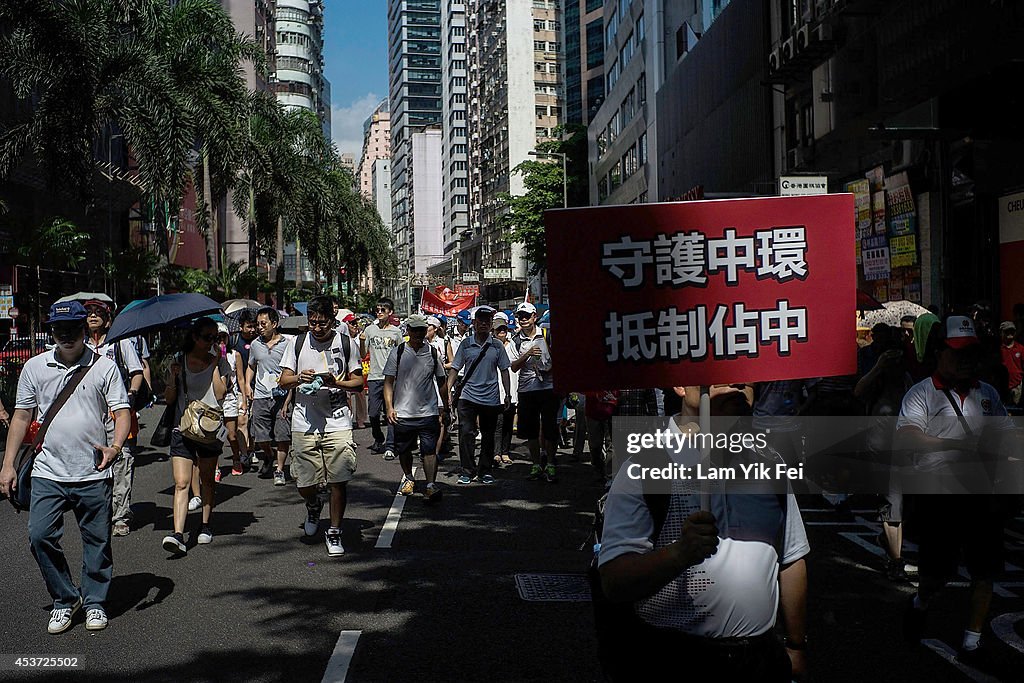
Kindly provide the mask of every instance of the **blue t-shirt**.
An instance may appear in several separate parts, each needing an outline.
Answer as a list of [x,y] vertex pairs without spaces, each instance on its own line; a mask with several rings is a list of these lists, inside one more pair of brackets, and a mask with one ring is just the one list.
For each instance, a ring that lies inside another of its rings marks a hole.
[[510,359],[500,342],[489,336],[482,345],[473,334],[463,340],[453,358],[452,369],[459,370],[465,367],[467,375],[480,353],[486,351],[484,358],[466,379],[461,394],[462,398],[477,404],[497,406],[501,403],[499,393],[499,371],[510,368]]

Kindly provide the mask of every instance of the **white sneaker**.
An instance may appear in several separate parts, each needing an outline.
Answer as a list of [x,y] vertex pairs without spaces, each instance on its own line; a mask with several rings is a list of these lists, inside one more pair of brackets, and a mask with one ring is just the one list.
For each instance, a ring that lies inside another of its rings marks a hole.
[[86,629],[90,631],[97,631],[105,629],[108,624],[108,619],[105,611],[101,608],[90,608],[86,614]]
[[54,608],[51,612],[48,628],[49,634],[58,634],[67,630],[71,625],[73,617],[82,606],[82,602],[80,598],[75,605],[69,608]]
[[340,533],[327,533],[325,536],[325,542],[329,556],[341,556],[345,552],[340,540]]
[[192,512],[200,509],[203,503],[201,497],[195,496],[189,500],[188,505],[188,511]]
[[208,526],[203,526],[200,531],[197,538],[197,544],[208,544],[212,542],[213,538],[212,532]]

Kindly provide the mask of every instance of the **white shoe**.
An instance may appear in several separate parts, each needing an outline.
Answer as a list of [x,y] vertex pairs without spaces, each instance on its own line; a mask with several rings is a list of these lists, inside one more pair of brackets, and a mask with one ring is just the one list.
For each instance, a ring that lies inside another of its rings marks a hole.
[[48,628],[49,634],[57,634],[62,633],[68,629],[71,625],[73,617],[82,606],[82,602],[80,598],[75,605],[69,608],[54,608],[51,612]]
[[340,556],[344,554],[344,549],[340,541],[340,533],[333,534],[329,533],[325,535],[325,542],[329,556]]
[[197,537],[197,544],[208,544],[212,542],[213,538],[212,532],[208,526],[204,526],[200,531]]
[[203,503],[201,497],[195,496],[189,500],[188,505],[188,511],[192,512],[200,509]]
[[90,631],[97,631],[105,629],[108,624],[108,619],[105,611],[101,608],[91,608],[87,610],[86,619],[86,629]]

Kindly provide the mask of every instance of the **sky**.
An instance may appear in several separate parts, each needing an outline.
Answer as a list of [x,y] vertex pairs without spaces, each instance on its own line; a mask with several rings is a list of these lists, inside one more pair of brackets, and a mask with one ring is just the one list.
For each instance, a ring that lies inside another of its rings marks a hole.
[[361,154],[363,134],[363,123],[379,102],[387,96],[388,84],[387,51],[387,0],[329,0],[325,3],[324,54],[326,75],[331,85],[332,119],[332,137],[340,152],[353,152],[357,163]]

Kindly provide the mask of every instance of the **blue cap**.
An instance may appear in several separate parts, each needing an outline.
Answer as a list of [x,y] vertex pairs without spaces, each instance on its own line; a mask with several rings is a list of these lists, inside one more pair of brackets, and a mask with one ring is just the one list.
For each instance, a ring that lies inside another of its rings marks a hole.
[[458,312],[457,317],[459,321],[468,326],[471,325],[472,319],[469,310],[463,310]]
[[436,316],[443,327],[447,324],[447,317],[441,314],[437,314]]
[[84,321],[87,317],[87,312],[84,306],[79,301],[67,301],[53,304],[49,310],[48,323],[61,322],[79,322]]

